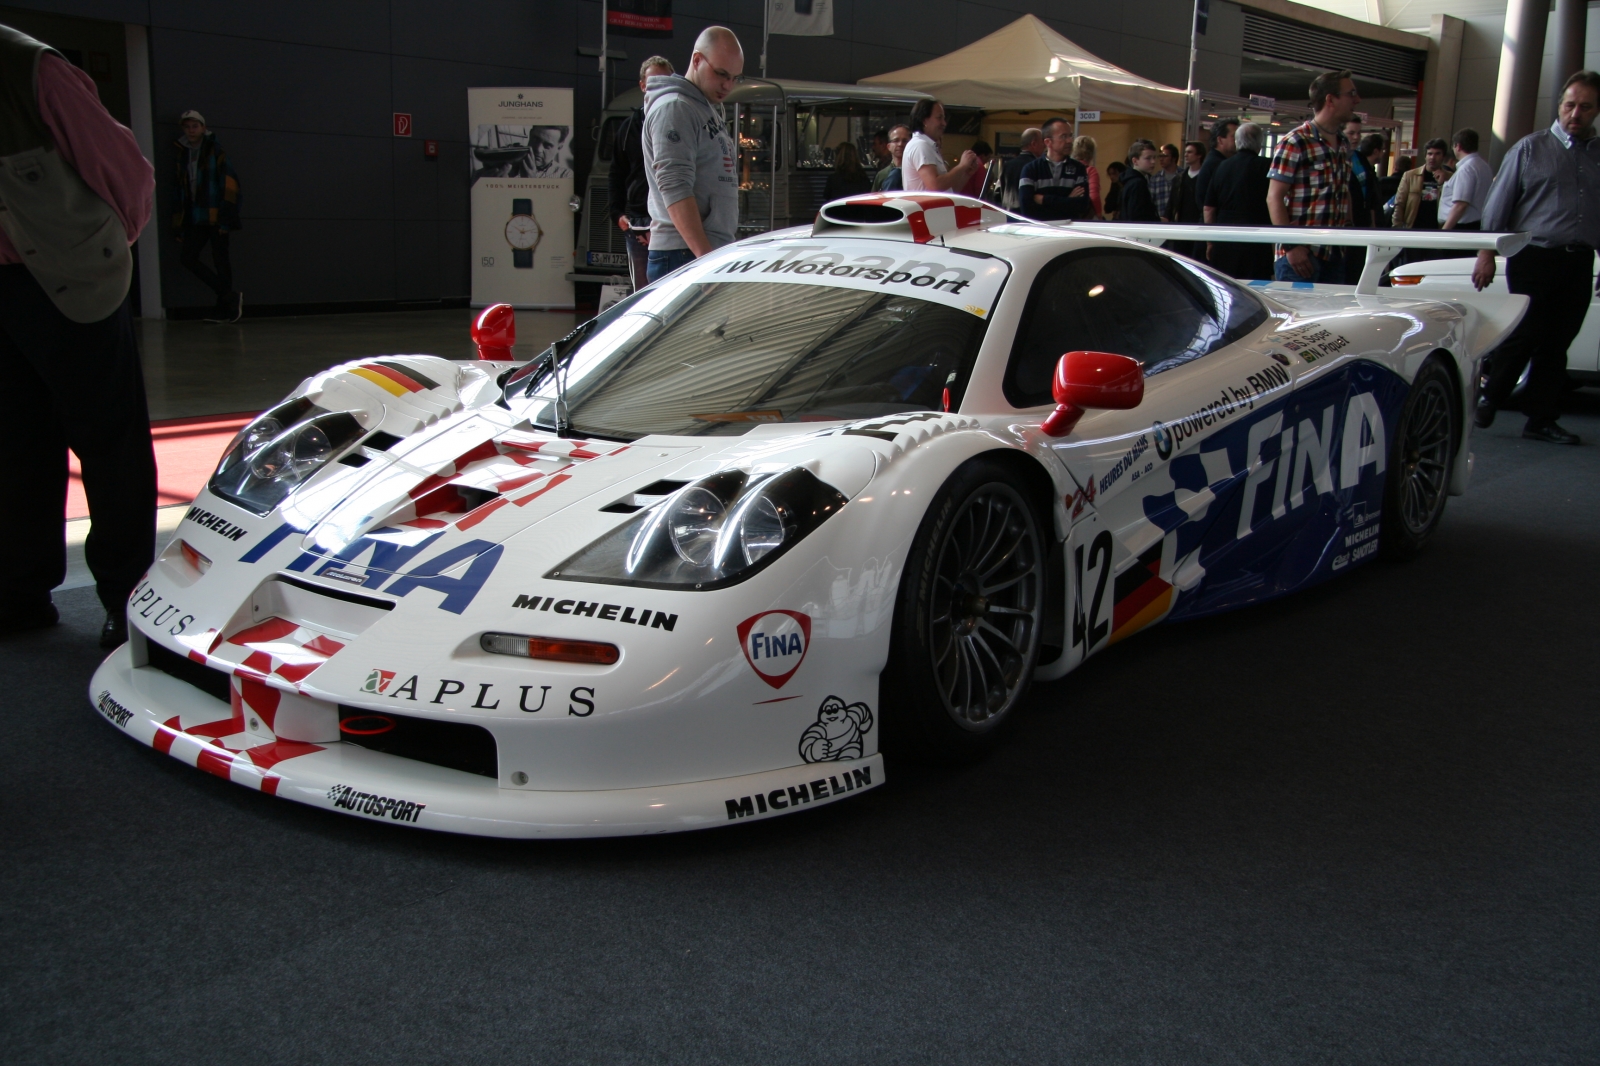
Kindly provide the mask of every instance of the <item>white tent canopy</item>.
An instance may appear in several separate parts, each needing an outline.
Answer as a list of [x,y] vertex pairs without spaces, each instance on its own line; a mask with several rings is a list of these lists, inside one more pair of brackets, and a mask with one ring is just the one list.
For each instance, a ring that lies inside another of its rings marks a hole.
[[913,88],[934,95],[947,104],[996,110],[1078,109],[1101,110],[1173,120],[1186,118],[1186,92],[1136,75],[1096,57],[1057,32],[1031,13],[982,39],[939,58],[901,70],[861,79],[860,84]]

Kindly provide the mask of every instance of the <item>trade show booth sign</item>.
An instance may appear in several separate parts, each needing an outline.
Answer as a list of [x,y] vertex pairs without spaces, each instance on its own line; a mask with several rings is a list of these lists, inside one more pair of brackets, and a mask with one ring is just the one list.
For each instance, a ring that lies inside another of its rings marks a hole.
[[573,195],[573,152],[574,130],[572,90],[563,88],[469,88],[470,127],[472,302],[475,307],[503,302],[526,308],[572,308],[574,299],[572,283],[566,280],[574,244],[574,216],[568,205]]

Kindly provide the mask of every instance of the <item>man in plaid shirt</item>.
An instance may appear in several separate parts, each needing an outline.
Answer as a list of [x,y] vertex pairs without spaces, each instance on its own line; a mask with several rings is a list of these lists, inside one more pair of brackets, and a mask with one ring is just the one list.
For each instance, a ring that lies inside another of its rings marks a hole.
[[[1351,195],[1352,173],[1341,129],[1361,100],[1350,70],[1320,74],[1310,85],[1309,95],[1314,114],[1311,120],[1297,127],[1281,140],[1270,162],[1268,206],[1274,226],[1343,227],[1352,225]],[[1279,244],[1276,249],[1275,280],[1338,284],[1346,282],[1342,249],[1325,246]]]

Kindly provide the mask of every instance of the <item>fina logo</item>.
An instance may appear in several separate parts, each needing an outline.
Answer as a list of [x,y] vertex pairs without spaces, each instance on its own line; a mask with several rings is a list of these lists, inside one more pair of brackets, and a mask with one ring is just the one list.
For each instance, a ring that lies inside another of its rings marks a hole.
[[737,631],[745,657],[758,676],[773,688],[781,688],[798,670],[805,657],[810,641],[811,620],[807,614],[786,610],[773,610],[756,615],[738,624]]

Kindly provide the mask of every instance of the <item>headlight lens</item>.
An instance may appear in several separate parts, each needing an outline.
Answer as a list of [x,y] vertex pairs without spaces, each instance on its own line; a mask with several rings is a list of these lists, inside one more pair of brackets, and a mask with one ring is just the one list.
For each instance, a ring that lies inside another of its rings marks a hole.
[[738,470],[720,472],[696,482],[578,552],[547,575],[554,579],[674,588],[715,589],[745,580],[776,559],[848,502],[846,497],[801,466],[771,476],[754,476]]
[[263,414],[238,433],[208,484],[213,493],[261,516],[270,513],[296,488],[330,460],[360,439],[364,430],[349,412],[326,412],[300,397]]

